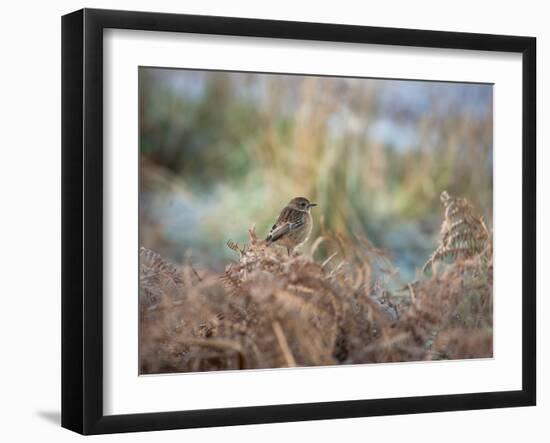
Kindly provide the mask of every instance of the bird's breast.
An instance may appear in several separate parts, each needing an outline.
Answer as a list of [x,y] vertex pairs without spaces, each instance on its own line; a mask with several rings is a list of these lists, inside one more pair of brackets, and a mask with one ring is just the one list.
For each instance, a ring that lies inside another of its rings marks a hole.
[[309,213],[305,216],[304,220],[304,224],[302,228],[303,229],[297,230],[295,239],[299,243],[305,242],[307,240],[311,233],[313,224],[311,215]]

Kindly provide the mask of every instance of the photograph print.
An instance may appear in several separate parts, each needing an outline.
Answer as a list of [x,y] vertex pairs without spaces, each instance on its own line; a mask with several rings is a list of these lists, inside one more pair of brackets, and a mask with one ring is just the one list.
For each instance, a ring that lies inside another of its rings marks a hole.
[[139,374],[153,374],[493,358],[493,84],[455,82],[139,67],[139,296]]

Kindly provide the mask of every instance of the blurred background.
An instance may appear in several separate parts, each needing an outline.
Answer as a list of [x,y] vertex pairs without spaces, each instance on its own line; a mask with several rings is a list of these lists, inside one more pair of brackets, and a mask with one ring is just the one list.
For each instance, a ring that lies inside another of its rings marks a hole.
[[309,243],[318,235],[321,216],[326,227],[343,235],[366,235],[375,246],[388,251],[402,281],[412,280],[437,245],[442,212],[439,196],[443,190],[468,198],[492,229],[492,110],[493,106],[492,85],[417,81],[347,78],[150,68],[139,68],[140,182],[140,244],[177,263],[188,261],[220,272],[235,254],[225,246],[226,241],[247,242],[249,226],[255,225],[260,237],[264,237],[286,203],[295,196],[303,196],[318,204],[313,210],[315,227]]

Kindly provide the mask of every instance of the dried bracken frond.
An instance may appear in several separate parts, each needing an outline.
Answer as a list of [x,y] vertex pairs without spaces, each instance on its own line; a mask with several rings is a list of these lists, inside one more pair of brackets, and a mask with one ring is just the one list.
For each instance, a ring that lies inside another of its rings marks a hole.
[[140,287],[144,301],[147,306],[151,306],[159,302],[163,292],[168,291],[172,293],[177,290],[179,286],[183,285],[183,278],[178,269],[173,265],[164,259],[158,254],[146,248],[141,247],[139,252],[140,276]]
[[[441,272],[406,284],[402,290],[391,291],[386,284],[396,273],[387,253],[373,246],[367,239],[323,231],[309,253],[295,253],[289,256],[286,251],[259,239],[252,227],[247,245],[228,242],[228,247],[236,253],[236,261],[228,265],[221,276],[205,269],[195,270],[188,259],[179,269],[150,250],[142,249],[140,253],[140,282],[143,295],[140,299],[140,368],[142,373],[182,372],[424,360],[455,358],[488,357],[492,356],[492,258],[490,235],[482,221],[473,216],[466,199],[454,199],[444,193],[445,217],[442,228],[442,242],[430,261],[439,260],[458,247],[458,233],[462,233],[463,253],[453,255],[455,260]],[[323,255],[317,250],[322,243]]]
[[179,270],[173,265],[164,259],[158,254],[146,248],[141,247],[139,256],[140,260],[140,282],[143,284],[148,285],[151,279],[162,277],[172,280],[174,283],[178,284],[183,282]]
[[444,216],[444,220],[441,226],[440,239],[440,244],[423,267],[424,272],[437,261],[444,260],[447,256],[455,260],[469,258],[474,256],[484,251],[489,247],[490,241],[490,235],[486,226],[482,218],[474,216],[472,205],[464,198],[452,197],[447,191],[443,191],[440,198],[445,210]]
[[230,240],[228,240],[226,244],[227,244],[228,248],[236,252],[241,256],[245,254],[246,252],[246,248],[245,246],[241,247],[236,243]]

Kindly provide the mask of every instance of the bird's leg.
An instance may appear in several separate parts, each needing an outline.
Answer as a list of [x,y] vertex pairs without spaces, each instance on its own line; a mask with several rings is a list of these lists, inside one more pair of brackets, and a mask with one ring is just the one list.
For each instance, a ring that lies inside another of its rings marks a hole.
[[289,256],[290,258],[291,254],[292,251],[290,247],[285,248],[287,249],[288,256]]

